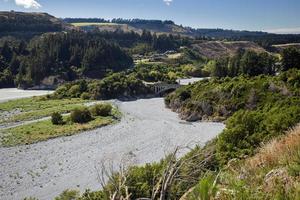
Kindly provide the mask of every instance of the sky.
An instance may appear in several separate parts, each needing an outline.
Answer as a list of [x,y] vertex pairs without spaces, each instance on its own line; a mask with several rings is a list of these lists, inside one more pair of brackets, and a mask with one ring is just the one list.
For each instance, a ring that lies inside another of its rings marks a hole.
[[117,18],[124,18],[129,19],[134,18],[149,19],[172,20],[176,23],[195,28],[219,28],[241,30],[250,30],[265,31],[279,33],[300,33],[300,0],[0,0],[0,10],[3,11],[13,10],[17,11],[38,12],[46,12],[57,17],[95,17],[108,19]]

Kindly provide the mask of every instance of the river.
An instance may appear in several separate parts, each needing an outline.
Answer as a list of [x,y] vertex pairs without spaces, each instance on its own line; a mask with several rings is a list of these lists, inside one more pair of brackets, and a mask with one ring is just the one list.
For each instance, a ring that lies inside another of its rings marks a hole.
[[188,123],[180,120],[176,114],[165,108],[164,103],[162,98],[154,98],[126,102],[114,101],[124,115],[119,123],[68,137],[62,137],[30,145],[7,148],[0,148],[0,199],[7,200],[17,200],[32,196],[44,200],[52,199],[66,189],[77,189],[83,191],[87,188],[94,190],[100,189],[101,185],[97,177],[102,162],[106,161],[110,161],[116,164],[120,163],[122,158],[130,156],[133,164],[143,164],[158,161],[177,146],[187,145],[192,147],[198,144],[202,145],[216,136],[224,129],[224,125],[220,123],[206,123],[208,122]]

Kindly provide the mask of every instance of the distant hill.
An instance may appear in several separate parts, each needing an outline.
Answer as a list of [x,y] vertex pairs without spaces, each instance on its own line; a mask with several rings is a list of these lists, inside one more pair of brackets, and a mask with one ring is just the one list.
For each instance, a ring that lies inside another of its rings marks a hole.
[[294,47],[300,49],[300,43],[289,43],[285,44],[273,45],[273,49],[274,48],[280,52],[281,51],[284,49],[291,47]]
[[12,11],[8,12],[4,11],[5,12],[0,12],[0,36],[10,35],[19,36],[29,37],[40,33],[53,32],[57,32],[65,30],[72,28],[72,26],[57,18],[46,13],[32,13],[16,12]]
[[253,42],[243,41],[234,41],[230,42],[216,41],[205,41],[201,42],[198,42],[192,45],[193,49],[197,51],[199,54],[208,58],[219,58],[225,56],[231,56],[235,55],[240,49],[248,50],[251,50],[257,52],[262,52],[266,51],[266,50],[257,44]]
[[216,28],[217,29],[204,29],[206,28],[196,29],[175,24],[173,21],[152,20],[134,19],[129,20],[125,19],[119,19],[107,20],[99,18],[65,18],[64,21],[78,27],[83,30],[88,31],[96,30],[103,31],[112,31],[110,32],[119,31],[129,32],[133,31],[141,34],[145,30],[158,34],[170,34],[179,35],[197,38],[213,40],[220,40],[227,39],[225,40],[244,41],[251,41],[257,43],[265,48],[269,48],[275,44],[296,43],[300,43],[300,35],[294,34],[273,34],[265,32],[257,31],[250,31],[228,30]]
[[164,21],[160,20],[152,20],[134,19],[130,20],[124,19],[119,19],[107,20],[100,18],[66,18],[64,21],[80,27],[85,30],[90,30],[95,29],[111,31],[122,30],[126,32],[129,31],[133,31],[141,33],[143,29],[153,32],[157,33],[178,34],[188,36],[198,37],[196,36],[203,37],[230,38],[235,37],[254,36],[258,36],[269,35],[265,32],[238,31],[234,30],[214,29],[196,29],[189,27],[183,27],[185,26],[175,24],[173,21],[168,20]]

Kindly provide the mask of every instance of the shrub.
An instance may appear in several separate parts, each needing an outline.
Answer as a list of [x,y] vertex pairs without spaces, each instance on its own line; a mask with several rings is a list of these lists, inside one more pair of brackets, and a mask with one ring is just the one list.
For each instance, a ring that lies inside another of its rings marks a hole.
[[57,112],[54,112],[51,116],[51,118],[52,124],[56,125],[60,125],[64,124],[64,122],[61,114]]
[[68,92],[70,97],[76,97],[74,98],[80,97],[81,91],[80,90],[80,86],[78,85],[73,85],[69,90]]
[[58,87],[55,92],[54,94],[54,98],[55,97],[59,99],[61,99],[68,96],[68,88],[64,85],[59,87]]
[[86,100],[90,99],[90,94],[86,92],[83,92],[80,97],[82,98],[80,99]]
[[89,110],[85,107],[78,109],[74,109],[71,113],[70,117],[72,122],[75,123],[86,123],[92,120],[91,114]]
[[97,116],[109,116],[111,113],[112,109],[112,105],[110,104],[97,104],[95,105],[90,108],[90,113],[91,111],[92,115]]

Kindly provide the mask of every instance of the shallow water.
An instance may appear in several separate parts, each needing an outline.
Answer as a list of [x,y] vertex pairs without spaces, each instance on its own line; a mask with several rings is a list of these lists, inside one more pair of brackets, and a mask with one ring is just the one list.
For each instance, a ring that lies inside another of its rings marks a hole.
[[129,155],[133,164],[142,164],[160,160],[164,156],[178,145],[186,145],[193,146],[196,144],[203,144],[218,135],[223,130],[224,125],[220,123],[186,123],[180,120],[177,115],[164,107],[164,103],[162,98],[156,98],[125,102],[115,101],[124,115],[121,121],[117,124],[94,130],[68,137],[59,138],[26,146],[22,146],[10,148],[0,148],[0,199],[22,199],[25,197],[33,196],[43,200],[52,199],[66,189],[78,189],[83,191],[87,188],[95,190],[101,187],[98,177],[100,164],[105,161],[112,161],[117,165],[124,156]]

